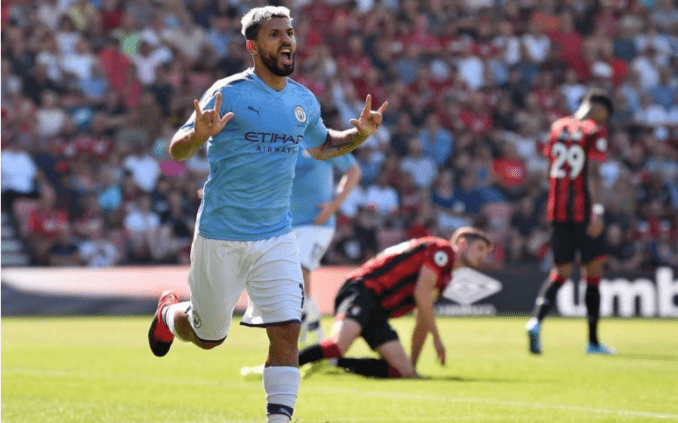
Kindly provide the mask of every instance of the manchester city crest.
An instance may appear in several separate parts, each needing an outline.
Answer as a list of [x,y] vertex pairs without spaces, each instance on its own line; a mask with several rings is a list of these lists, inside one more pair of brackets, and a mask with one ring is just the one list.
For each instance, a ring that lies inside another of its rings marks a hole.
[[304,109],[301,105],[299,105],[294,108],[295,117],[298,121],[302,123],[306,121],[307,117],[306,113]]

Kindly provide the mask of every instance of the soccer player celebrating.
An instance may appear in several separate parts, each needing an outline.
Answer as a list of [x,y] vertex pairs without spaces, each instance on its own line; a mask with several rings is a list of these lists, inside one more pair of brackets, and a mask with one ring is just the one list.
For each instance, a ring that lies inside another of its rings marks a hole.
[[[335,358],[338,366],[357,374],[376,377],[417,377],[416,366],[427,335],[431,332],[439,363],[445,364],[446,352],[435,321],[433,307],[436,300],[451,280],[453,270],[462,266],[479,267],[494,245],[486,233],[471,227],[463,227],[454,232],[450,240],[434,237],[417,238],[388,248],[364,264],[350,275],[335,297],[335,321],[331,336],[317,344],[303,349],[299,354],[299,365]],[[416,322],[411,341],[411,357],[407,355],[395,331],[389,323],[389,319],[401,316],[416,308]],[[342,356],[360,335],[370,345],[382,358],[347,358]],[[317,366],[311,365],[308,369],[309,373]]]
[[[314,331],[318,342],[325,338],[319,320],[321,316],[317,305],[310,294],[311,272],[319,267],[321,260],[334,237],[336,220],[335,213],[361,179],[362,173],[354,157],[350,153],[324,161],[313,159],[305,150],[301,150],[297,158],[291,201],[292,225],[299,244],[299,254],[306,293],[302,313],[301,331],[299,339],[301,345],[305,343],[308,333]],[[336,196],[333,195],[334,185],[334,169],[338,169],[343,175],[339,183]]]
[[310,91],[287,77],[294,71],[296,43],[289,10],[284,7],[266,6],[250,10],[242,19],[242,32],[246,39],[246,47],[253,59],[254,67],[218,81],[194,104],[195,112],[173,137],[169,152],[174,160],[185,160],[206,142],[211,172],[204,186],[191,253],[191,263],[188,278],[190,301],[180,303],[173,292],[162,293],[148,335],[151,350],[157,356],[165,356],[175,337],[192,343],[203,349],[211,349],[223,343],[231,324],[233,311],[242,290],[247,289],[250,301],[241,324],[266,328],[270,344],[263,377],[269,423],[288,422],[293,412],[300,380],[297,349],[303,296],[303,280],[295,236],[291,229],[290,194],[298,150],[304,146],[312,157],[323,160],[347,153],[364,142],[381,124],[386,102],[376,111],[371,111],[371,98],[369,94],[360,117],[349,121],[356,127],[345,131],[327,130],[320,116],[320,105]]
[[575,252],[579,251],[581,260],[585,267],[586,287],[585,302],[587,307],[589,340],[585,353],[606,355],[615,354],[614,350],[599,343],[597,332],[599,316],[600,300],[599,284],[605,257],[605,247],[602,234],[604,208],[601,203],[602,185],[599,168],[606,159],[607,141],[607,131],[604,125],[612,111],[612,104],[605,92],[594,89],[586,94],[574,115],[557,120],[552,125],[549,140],[543,152],[550,160],[549,194],[547,206],[547,217],[552,223],[552,248],[555,265],[549,277],[544,283],[536,300],[534,315],[526,326],[528,334],[530,351],[534,354],[541,354],[541,324],[555,300],[558,290],[571,275]]

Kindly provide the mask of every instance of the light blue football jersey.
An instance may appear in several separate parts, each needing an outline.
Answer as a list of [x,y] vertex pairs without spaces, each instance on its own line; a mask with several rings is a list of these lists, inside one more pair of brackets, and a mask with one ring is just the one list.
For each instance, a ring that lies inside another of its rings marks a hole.
[[[298,150],[317,146],[325,142],[328,132],[321,118],[319,102],[310,91],[291,79],[281,91],[276,91],[261,80],[251,69],[218,81],[207,90],[199,102],[203,110],[214,108],[216,92],[222,92],[221,116],[232,111],[234,116],[220,133],[210,138],[207,143],[207,154],[210,166],[210,173],[204,185],[204,194],[199,208],[196,226],[199,234],[206,238],[225,240],[259,240],[281,235],[291,231],[290,198]],[[194,112],[182,129],[190,129],[194,127],[195,116]]]
[[[352,167],[357,162],[350,153],[323,161],[312,158],[303,148],[298,154],[296,163],[295,178],[293,182],[291,203],[292,221],[292,226],[312,225],[314,219],[320,211],[318,204],[331,201],[334,196],[334,168],[338,169],[343,173]],[[333,215],[323,226],[335,227],[336,220]]]

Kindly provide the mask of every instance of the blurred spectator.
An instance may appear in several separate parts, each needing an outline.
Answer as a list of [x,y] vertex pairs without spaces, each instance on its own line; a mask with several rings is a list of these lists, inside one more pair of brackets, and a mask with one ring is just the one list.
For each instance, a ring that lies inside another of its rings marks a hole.
[[512,201],[518,200],[524,194],[524,188],[527,178],[527,171],[525,165],[518,154],[515,144],[509,141],[505,141],[502,145],[502,156],[494,160],[493,165],[493,180],[496,181],[497,186],[508,199]]
[[366,205],[376,212],[378,216],[384,218],[399,208],[399,201],[397,192],[393,187],[388,184],[388,174],[385,172],[380,172],[375,184],[368,187],[366,191],[365,201]]
[[80,264],[80,258],[78,246],[75,241],[69,224],[67,223],[58,228],[56,237],[48,252],[48,264],[51,266],[76,266]]
[[102,227],[91,227],[79,245],[79,254],[82,264],[88,267],[109,267],[118,264],[122,256],[113,242],[106,238],[104,228]]
[[123,166],[124,168],[131,173],[135,184],[145,192],[148,193],[152,192],[155,187],[156,182],[160,175],[160,170],[158,162],[144,146],[142,143],[136,143],[133,147],[133,152],[123,160]]
[[[538,205],[543,197],[546,163],[539,150],[551,121],[575,110],[585,90],[597,85],[610,91],[616,108],[610,120],[608,161],[604,166],[606,223],[622,227],[623,239],[642,252],[640,268],[659,263],[665,250],[661,226],[678,219],[678,100],[676,66],[678,62],[678,8],[674,0],[631,2],[517,2],[364,1],[349,3],[332,0],[294,3],[297,38],[304,61],[294,77],[309,88],[323,105],[323,120],[348,129],[348,119],[360,112],[366,93],[372,94],[373,102],[390,101],[381,130],[356,152],[364,177],[342,208],[343,229],[336,231],[342,247],[326,255],[326,263],[361,261],[372,251],[362,238],[371,231],[379,244],[404,236],[443,235],[456,225],[469,221],[476,208],[497,237],[496,262],[546,263],[543,248],[549,238],[541,221],[528,223],[515,220],[510,231],[496,229],[502,210],[522,209],[525,195]],[[169,211],[170,194],[176,192],[189,216],[199,205],[197,194],[210,166],[200,154],[186,164],[168,160],[168,136],[192,114],[191,101],[214,80],[239,72],[251,62],[240,33],[239,16],[247,7],[239,2],[200,0],[186,2],[143,0],[37,0],[4,4],[2,59],[3,210],[14,195],[38,195],[36,179],[54,186],[58,206],[72,216],[72,229],[80,236],[112,243],[121,253],[116,264],[133,261],[184,262],[186,249],[167,248],[171,241],[160,241],[142,257],[124,255],[128,240],[123,223],[130,212],[136,216],[139,197],[151,193],[156,214]],[[90,193],[95,192],[106,223],[101,235],[81,229],[98,227],[101,217],[91,218]],[[436,174],[445,174],[453,167],[461,185],[446,192]],[[407,144],[418,137],[423,144],[423,156],[433,158],[434,168]],[[531,234],[506,238],[504,234],[524,231],[533,224]],[[48,262],[44,248],[34,262]],[[21,202],[27,217],[34,202]],[[468,203],[466,193],[480,196]],[[90,259],[109,263],[113,258]]]
[[41,186],[40,196],[37,208],[30,213],[28,221],[29,239],[36,264],[43,265],[48,264],[49,260],[48,252],[55,242],[60,229],[63,228],[69,224],[68,213],[64,210],[57,207],[57,198],[55,190],[51,187]]
[[193,61],[195,61],[199,56],[203,47],[207,41],[205,30],[196,24],[191,15],[187,12],[183,11],[179,16],[180,23],[180,27],[166,29],[162,35],[164,40],[171,45],[177,48],[182,55]]
[[527,56],[526,58],[536,63],[540,64],[545,61],[548,56],[551,47],[551,43],[548,37],[545,35],[543,27],[537,22],[534,21],[529,24],[527,32],[522,38],[522,42],[525,49],[524,51]]
[[124,223],[124,227],[129,240],[129,253],[132,260],[139,262],[147,261],[161,257],[164,247],[159,236],[160,222],[160,218],[152,209],[152,200],[149,194],[144,194],[139,196],[125,218]]
[[173,191],[168,194],[168,210],[161,215],[161,225],[160,234],[161,240],[160,245],[165,247],[165,251],[159,256],[166,261],[172,261],[176,260],[179,264],[189,264],[189,257],[195,222],[192,214],[187,213],[183,203],[183,199],[180,193]]
[[60,134],[66,123],[68,116],[64,109],[59,104],[59,98],[56,92],[47,90],[42,92],[40,106],[37,111],[36,115],[37,125],[36,130],[39,135],[45,137],[52,137]]
[[422,142],[416,138],[412,138],[408,144],[409,155],[402,160],[401,165],[401,170],[409,174],[410,174],[417,188],[429,188],[437,174],[436,164],[432,158],[423,155]]
[[614,223],[606,227],[607,258],[606,265],[609,271],[614,272],[621,272],[638,270],[644,258],[642,251],[635,248],[633,243],[626,237],[622,227]]
[[671,239],[670,233],[669,229],[661,232],[657,238],[652,240],[649,247],[650,264],[653,266],[665,266],[674,267],[678,266],[678,246],[676,245],[676,241]]
[[444,166],[453,151],[454,143],[452,134],[446,129],[441,126],[438,116],[434,113],[430,113],[426,118],[424,127],[418,136],[421,143],[422,152],[424,156],[433,159],[437,166]]
[[20,147],[17,141],[13,139],[5,140],[3,135],[2,150],[0,159],[2,164],[1,169],[2,210],[7,210],[12,212],[14,201],[18,198],[22,197],[33,198],[37,197],[39,192],[36,185],[36,178],[38,174],[38,168],[30,154]]
[[128,12],[123,13],[121,24],[111,31],[110,35],[119,42],[120,48],[121,50],[128,58],[133,56],[137,52],[137,47],[141,39],[141,31],[136,16],[127,11]]

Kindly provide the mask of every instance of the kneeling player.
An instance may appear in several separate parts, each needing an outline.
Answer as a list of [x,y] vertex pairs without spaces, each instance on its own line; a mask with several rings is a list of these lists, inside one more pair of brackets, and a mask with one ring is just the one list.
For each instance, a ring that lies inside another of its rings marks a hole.
[[[357,374],[376,377],[417,377],[416,365],[428,333],[432,334],[437,356],[441,364],[445,364],[445,348],[439,334],[434,317],[433,306],[440,294],[449,283],[454,269],[464,266],[478,267],[494,246],[487,234],[475,228],[465,227],[457,230],[449,241],[435,237],[424,237],[401,243],[385,250],[352,273],[340,289],[335,299],[335,323],[330,337],[301,351],[299,355],[299,366],[328,359],[337,359],[337,365]],[[412,337],[411,357],[407,356],[403,346],[388,320],[403,315],[416,308],[416,323]],[[381,355],[381,359],[367,358],[344,358],[344,354],[359,336],[363,337],[370,347]]]

